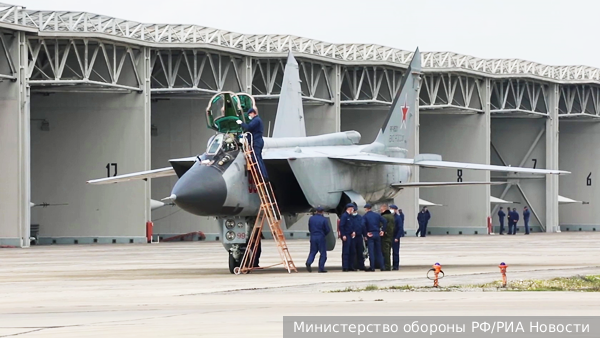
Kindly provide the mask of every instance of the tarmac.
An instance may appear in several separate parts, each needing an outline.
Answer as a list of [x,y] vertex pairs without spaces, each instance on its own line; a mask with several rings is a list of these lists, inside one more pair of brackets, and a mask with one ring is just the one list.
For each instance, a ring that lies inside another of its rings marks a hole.
[[[548,278],[600,273],[600,232],[564,232],[555,234],[536,233],[529,235],[502,236],[496,235],[404,237],[401,246],[401,270],[388,272],[341,272],[341,241],[328,256],[326,274],[316,273],[318,258],[313,265],[313,273],[308,273],[304,265],[308,252],[308,240],[287,241],[298,272],[289,273],[280,266],[255,271],[246,275],[231,275],[228,269],[227,253],[219,242],[184,242],[178,243],[33,246],[27,249],[0,249],[0,337],[281,337],[283,316],[306,315],[390,316],[495,315],[531,316],[536,315],[562,315],[567,316],[600,315],[600,294],[587,292],[413,292],[400,291],[326,292],[351,287],[406,285],[432,286],[425,273],[438,261],[446,275],[439,286],[485,283],[500,280],[499,262],[508,264],[507,280]],[[261,267],[278,263],[279,256],[272,241],[265,240],[262,247]]]

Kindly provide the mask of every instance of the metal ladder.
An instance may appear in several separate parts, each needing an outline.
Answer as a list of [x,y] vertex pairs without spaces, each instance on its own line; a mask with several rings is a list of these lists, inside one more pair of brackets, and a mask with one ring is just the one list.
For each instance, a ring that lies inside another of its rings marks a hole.
[[282,264],[291,274],[291,271],[297,272],[286,243],[285,236],[281,228],[281,214],[270,182],[265,183],[263,177],[259,164],[255,160],[252,144],[252,135],[248,133],[243,135],[243,149],[248,170],[251,174],[252,179],[256,186],[260,201],[260,209],[246,248],[245,252],[239,267],[236,267],[234,271],[236,274],[247,273],[255,269],[265,269],[262,267],[254,267],[255,255],[259,244],[263,226],[266,219],[272,233],[282,262],[265,268]]

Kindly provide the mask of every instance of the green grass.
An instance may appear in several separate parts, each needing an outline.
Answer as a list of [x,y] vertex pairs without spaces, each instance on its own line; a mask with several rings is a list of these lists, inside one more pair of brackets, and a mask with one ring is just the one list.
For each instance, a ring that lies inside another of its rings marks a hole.
[[[501,281],[490,283],[474,285],[460,285],[442,286],[434,290],[439,291],[447,291],[474,290],[481,289],[484,291],[491,289],[511,291],[529,291],[533,292],[538,291],[554,291],[587,292],[600,292],[600,275],[592,275],[588,276],[577,276],[565,278],[555,278],[547,280],[517,280],[513,281],[509,280],[506,288],[502,288]],[[372,284],[365,287],[366,288],[347,287],[345,289],[328,291],[332,293],[345,292],[378,291],[395,290],[408,291],[431,290],[435,288],[431,287],[418,287],[406,285],[382,287]]]
[[[524,280],[508,281],[506,290],[513,291],[570,291],[593,292],[600,292],[600,275],[591,275],[589,276],[577,276],[565,278],[555,278],[547,280]],[[489,288],[501,288],[501,281],[478,285],[471,285],[466,287],[475,288],[480,288],[484,289]]]

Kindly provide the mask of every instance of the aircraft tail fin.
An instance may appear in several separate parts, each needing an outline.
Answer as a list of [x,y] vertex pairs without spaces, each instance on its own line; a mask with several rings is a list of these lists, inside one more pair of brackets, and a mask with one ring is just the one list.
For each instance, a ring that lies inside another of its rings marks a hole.
[[409,66],[404,75],[400,84],[400,88],[395,97],[387,116],[375,142],[383,144],[388,148],[398,148],[407,149],[408,145],[408,141],[412,135],[414,126],[415,116],[418,112],[419,80],[419,76],[421,72],[421,55],[417,47]]
[[306,133],[303,109],[301,86],[298,63],[290,51],[287,61],[284,72],[282,88],[278,105],[274,126],[272,138],[290,137],[305,137]]

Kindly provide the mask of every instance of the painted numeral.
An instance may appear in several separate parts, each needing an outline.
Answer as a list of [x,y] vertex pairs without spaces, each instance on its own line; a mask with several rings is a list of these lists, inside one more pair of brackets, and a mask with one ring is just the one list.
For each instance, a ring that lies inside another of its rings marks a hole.
[[587,181],[586,182],[587,186],[591,186],[592,184],[591,176],[592,174],[591,171],[587,177]]
[[536,169],[537,161],[537,159],[533,159],[531,160],[535,163],[533,165],[533,169]]
[[117,176],[117,163],[108,163],[105,168],[107,169],[107,177],[110,177],[110,168],[111,166],[114,167],[114,172],[113,176]]
[[463,182],[462,179],[462,169],[458,169],[457,172],[457,182]]

